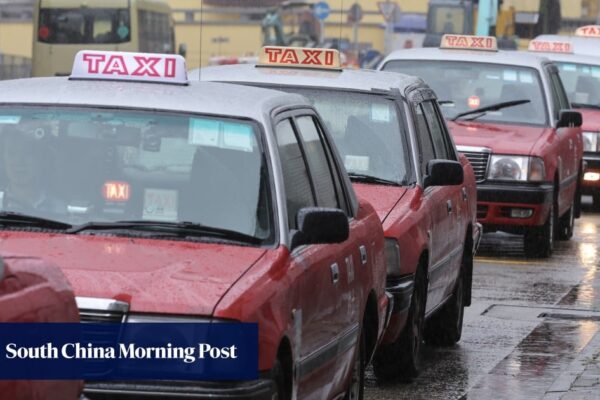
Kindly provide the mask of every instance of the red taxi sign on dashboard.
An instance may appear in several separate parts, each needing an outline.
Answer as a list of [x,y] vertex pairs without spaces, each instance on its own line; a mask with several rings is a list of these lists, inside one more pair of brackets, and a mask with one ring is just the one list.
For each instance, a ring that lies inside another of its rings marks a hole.
[[529,45],[528,51],[533,52],[561,53],[569,54],[573,53],[572,43],[561,41],[532,40]]
[[187,70],[184,57],[177,55],[98,51],[82,50],[76,54],[70,79],[103,80],[118,80],[181,84],[188,84]]
[[440,49],[457,49],[468,50],[491,51],[498,51],[497,42],[495,37],[484,36],[462,35],[445,34],[442,38]]
[[584,37],[600,37],[600,25],[589,25],[581,27],[580,27],[575,31],[575,35],[577,36]]
[[327,69],[342,70],[340,53],[336,50],[332,49],[306,48],[292,47],[267,46],[262,48],[259,58],[258,66],[270,67],[275,66],[314,69]]

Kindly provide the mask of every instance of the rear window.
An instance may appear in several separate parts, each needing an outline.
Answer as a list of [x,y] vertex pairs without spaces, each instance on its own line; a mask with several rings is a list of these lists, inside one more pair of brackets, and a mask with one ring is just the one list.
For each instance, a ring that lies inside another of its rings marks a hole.
[[40,9],[38,35],[38,42],[54,44],[115,44],[129,42],[131,38],[130,13],[128,9],[94,8],[52,9]]

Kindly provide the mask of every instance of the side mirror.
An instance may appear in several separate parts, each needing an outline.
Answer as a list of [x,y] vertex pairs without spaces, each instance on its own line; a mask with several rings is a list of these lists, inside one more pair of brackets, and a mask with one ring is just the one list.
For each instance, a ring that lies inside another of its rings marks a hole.
[[183,43],[182,42],[179,46],[178,50],[178,54],[185,58],[186,58],[187,54],[187,44]]
[[424,187],[426,188],[432,186],[444,186],[459,185],[463,183],[464,179],[464,173],[462,165],[458,161],[442,160],[431,160],[427,165],[427,175],[424,180]]
[[348,239],[349,235],[349,224],[347,215],[341,209],[308,207],[300,210],[297,215],[298,231],[292,236],[292,249],[301,245],[316,244],[330,244],[341,243]]
[[581,127],[583,122],[581,113],[577,111],[569,110],[561,110],[559,115],[559,119],[557,123],[557,128],[577,127]]

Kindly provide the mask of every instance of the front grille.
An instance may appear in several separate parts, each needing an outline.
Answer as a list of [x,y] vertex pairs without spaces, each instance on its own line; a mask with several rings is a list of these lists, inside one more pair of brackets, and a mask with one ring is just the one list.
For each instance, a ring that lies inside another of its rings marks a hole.
[[487,149],[477,149],[477,151],[469,150],[459,147],[458,150],[467,157],[473,168],[475,176],[476,182],[481,182],[486,179],[489,162],[491,151]]
[[488,206],[486,205],[478,204],[477,207],[477,218],[480,219],[484,219],[487,217],[488,211]]

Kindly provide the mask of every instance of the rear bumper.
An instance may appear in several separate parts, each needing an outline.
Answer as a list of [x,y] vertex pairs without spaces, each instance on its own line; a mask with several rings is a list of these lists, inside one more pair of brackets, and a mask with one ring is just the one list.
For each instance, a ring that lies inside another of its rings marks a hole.
[[388,277],[388,284],[386,290],[388,294],[392,297],[392,306],[390,310],[389,321],[383,338],[382,343],[386,344],[394,342],[404,327],[408,316],[414,283],[414,273],[400,277]]
[[123,399],[190,399],[261,400],[270,400],[272,395],[273,381],[265,378],[254,381],[242,382],[181,382],[177,381],[139,382],[87,382],[84,389],[84,397],[90,400],[101,400],[108,399],[112,400]]
[[586,179],[586,173],[593,173],[600,174],[600,153],[584,153],[584,161],[586,166],[584,170],[584,174],[582,178],[581,185],[581,190],[582,194],[587,195],[600,194],[600,180],[596,180]]
[[554,185],[548,183],[532,184],[521,183],[517,184],[510,183],[502,184],[498,183],[490,184],[479,184],[477,189],[478,199],[478,222],[487,227],[494,226],[500,229],[508,227],[538,226],[543,224],[546,220],[553,200]]

